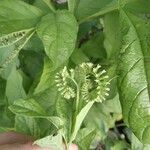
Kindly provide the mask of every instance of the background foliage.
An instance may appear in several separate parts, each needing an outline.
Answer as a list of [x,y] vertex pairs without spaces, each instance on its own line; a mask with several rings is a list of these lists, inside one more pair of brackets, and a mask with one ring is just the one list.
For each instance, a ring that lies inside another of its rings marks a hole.
[[[62,3],[60,1],[40,0],[1,0],[0,3],[0,119],[0,132],[12,130],[27,134],[39,139],[44,137],[46,138],[36,142],[41,145],[49,139],[49,146],[53,145],[55,149],[62,149],[57,145],[58,140],[62,144],[61,136],[57,132],[63,127],[66,139],[70,136],[70,128],[66,125],[71,121],[72,107],[70,101],[60,101],[54,79],[57,72],[62,69],[65,65],[69,68],[74,68],[78,65],[84,62],[91,62],[95,64],[100,64],[107,72],[111,80],[109,96],[105,102],[98,104],[96,102],[87,115],[80,129],[74,142],[78,144],[81,150],[95,149],[122,150],[120,149],[147,150],[150,148],[150,63],[150,0],[69,0]],[[65,118],[65,126],[63,123]]]

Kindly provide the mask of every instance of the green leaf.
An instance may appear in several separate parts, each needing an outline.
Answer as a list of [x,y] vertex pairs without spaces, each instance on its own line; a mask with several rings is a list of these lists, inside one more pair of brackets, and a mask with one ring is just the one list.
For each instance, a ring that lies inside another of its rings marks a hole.
[[138,150],[136,149],[141,150],[149,150],[150,149],[150,145],[148,144],[142,144],[134,134],[132,134],[132,139],[131,144],[132,148],[131,146],[132,150]]
[[120,39],[119,22],[119,13],[116,11],[105,15],[103,19],[104,21],[104,36],[105,34],[104,46],[106,49],[107,55],[107,59],[110,59],[111,62],[109,63],[116,63],[116,57],[118,56],[120,45]]
[[76,9],[80,1],[81,0],[68,0],[68,7],[70,12],[74,13],[74,12]]
[[40,133],[41,133],[39,125],[38,124],[39,122],[40,121],[34,118],[24,116],[16,115],[15,120],[15,130],[18,132],[26,134],[31,136],[35,138],[39,138],[40,137]]
[[147,19],[143,19],[132,14],[121,10],[120,15],[120,24],[122,37],[121,39],[122,45],[120,53],[119,70],[119,88],[120,98],[122,106],[123,114],[125,122],[129,125],[133,132],[139,139],[141,141],[144,143],[150,143],[150,117],[149,113],[150,109],[150,101],[149,103],[150,97],[150,74],[149,70],[150,62],[149,60],[150,56],[149,50],[150,25],[150,21]]
[[80,149],[81,150],[86,150],[90,149],[91,142],[92,142],[96,134],[96,130],[91,129],[89,128],[85,128],[80,130],[79,131],[79,132],[77,136],[76,141]]
[[66,142],[68,143],[71,136],[72,125],[73,115],[74,110],[73,106],[72,101],[67,101],[67,100],[57,96],[58,98],[58,100],[56,102],[56,112],[58,116],[62,119],[63,119],[64,123],[63,128],[61,131],[61,135],[62,134],[65,141]]
[[73,51],[75,47],[76,40],[78,28],[78,26],[74,16],[69,12],[65,10],[61,11],[57,11],[56,14],[49,14],[43,17],[37,28],[37,32],[39,36],[43,42],[45,49],[45,51],[47,55],[51,60],[53,64],[56,68],[65,63],[70,56]]
[[138,14],[142,13],[149,14],[150,12],[150,11],[149,7],[145,7],[150,5],[150,1],[148,0],[132,0],[130,1],[126,4],[125,8],[133,12],[134,13],[138,13]]
[[25,29],[31,28],[35,26],[39,21],[42,15],[42,12],[37,8],[19,0],[1,0],[0,3],[0,34],[6,34]]
[[48,120],[58,128],[62,128],[61,127],[63,124],[63,122],[59,117],[55,116],[49,116],[47,112],[45,111],[43,107],[42,108],[38,102],[37,102],[32,98],[28,99],[25,100],[21,99],[20,99],[16,101],[15,101],[13,105],[9,106],[9,109],[15,114],[23,116],[31,117],[40,118],[44,118]]
[[56,150],[64,150],[63,146],[64,148],[64,146],[62,142],[62,136],[59,134],[55,136],[51,135],[38,140],[33,143],[37,145],[38,145],[42,148],[48,148]]
[[44,65],[42,74],[40,78],[40,82],[38,84],[34,92],[35,94],[43,91],[47,89],[53,85],[54,85],[55,81],[55,76],[57,72],[57,70],[54,70],[52,63],[48,57],[45,57],[44,61]]
[[14,68],[10,74],[7,80],[6,89],[6,95],[8,99],[8,103],[11,104],[13,104],[14,101],[19,99],[21,98],[25,98],[26,96],[26,94],[23,87],[22,82],[22,78],[19,72],[19,71]]
[[34,29],[26,29],[28,30],[23,30],[11,33],[4,36],[1,36],[0,39],[0,48],[5,47],[12,45],[20,40],[24,37],[31,31]]
[[12,61],[8,61],[11,62],[7,64],[7,67],[3,68],[2,67],[3,63],[4,65],[5,63],[7,59],[7,58],[13,56],[10,54],[12,54],[14,50],[14,46],[13,45],[9,47],[0,48],[0,74],[2,78],[7,79],[8,78],[10,74],[13,69],[17,64],[18,59],[16,58]]
[[15,103],[8,108],[13,112],[13,113],[25,116],[30,116],[34,117],[39,116],[45,116],[47,115],[45,111],[35,100],[31,98],[32,99],[28,99],[26,100],[20,99],[14,102]]
[[[12,46],[14,47],[13,52],[12,50],[2,63],[0,67],[1,67],[1,72],[5,70],[9,65],[9,64],[13,62],[18,55],[18,54],[20,51],[32,36],[33,35],[35,31],[33,30],[29,30],[24,36],[23,38],[18,41],[16,41],[16,43]],[[4,46],[6,46],[13,43],[9,42],[11,43],[7,42],[10,44],[6,44],[6,42]]]
[[93,105],[94,103],[94,101],[92,101],[88,103],[84,106],[76,117],[76,121],[74,125],[74,127],[70,140],[71,142],[74,141],[80,128],[83,121],[90,109]]
[[57,90],[56,86],[53,86],[49,88],[48,89],[38,93],[34,95],[33,96],[33,97],[40,105],[41,106],[46,110],[50,113],[48,114],[54,114],[55,110],[56,112],[55,104],[56,106],[57,96]]
[[91,19],[105,14],[113,11],[118,9],[118,4],[117,0],[80,0],[78,7],[76,11],[76,15],[78,20],[79,20],[80,23],[84,23],[83,22]]

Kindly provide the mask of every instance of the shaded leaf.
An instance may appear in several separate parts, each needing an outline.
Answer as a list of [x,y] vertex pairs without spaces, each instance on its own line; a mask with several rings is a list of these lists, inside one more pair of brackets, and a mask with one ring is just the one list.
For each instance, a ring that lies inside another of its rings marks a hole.
[[8,99],[8,103],[11,104],[13,104],[13,102],[21,98],[25,98],[26,96],[26,94],[23,87],[22,82],[22,78],[19,72],[19,71],[14,68],[9,76],[7,80],[6,89],[6,95]]
[[90,19],[100,16],[118,9],[118,5],[117,0],[104,0],[106,1],[102,0],[80,0],[78,7],[76,11],[76,15],[78,19],[80,22],[81,23]]
[[55,70],[51,61],[48,57],[45,57],[44,61],[44,65],[42,74],[40,78],[40,81],[35,89],[35,93],[38,93],[43,91],[47,89],[53,85],[54,85],[55,81],[55,76],[57,72],[57,70]]
[[40,19],[42,15],[42,12],[37,8],[22,1],[18,0],[1,0],[0,3],[0,34],[6,34],[11,33],[15,31],[18,31],[23,29],[27,29],[35,26]]

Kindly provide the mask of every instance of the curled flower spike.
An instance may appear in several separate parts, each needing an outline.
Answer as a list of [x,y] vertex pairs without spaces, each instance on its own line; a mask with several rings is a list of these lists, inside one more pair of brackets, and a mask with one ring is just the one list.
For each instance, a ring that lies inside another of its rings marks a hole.
[[[56,78],[56,85],[58,88],[58,90],[64,98],[69,99],[76,98],[77,94],[77,88],[79,89],[78,93],[80,97],[80,99],[84,100],[87,102],[92,101],[99,102],[103,102],[109,94],[110,89],[108,87],[109,83],[110,84],[108,80],[109,77],[107,75],[105,70],[102,70],[100,65],[94,66],[94,64],[90,63],[82,63],[80,66],[75,69],[71,69],[68,71],[66,67],[59,73],[57,73]],[[79,84],[75,79],[76,79],[76,70],[77,68],[79,73],[81,70],[84,71],[84,75],[85,79],[83,79],[82,83]]]
[[84,63],[83,65],[82,63],[82,68],[85,67],[86,67],[87,72],[86,70],[87,75],[86,76],[85,81],[82,86],[81,89],[81,94],[83,99],[87,102],[89,101],[102,102],[106,99],[105,97],[109,96],[108,92],[111,90],[108,88],[108,86],[110,83],[108,82],[108,78],[110,78],[106,75],[106,71],[104,70],[100,71],[101,66],[99,65],[98,64],[95,68],[93,64],[89,63],[88,64]]
[[58,91],[60,91],[62,96],[67,99],[75,98],[76,94],[74,89],[69,85],[69,80],[71,79],[73,70],[69,71],[71,72],[71,77],[66,67],[64,67],[64,68],[59,74],[58,72],[55,78],[56,78],[55,80],[57,88],[58,86]]

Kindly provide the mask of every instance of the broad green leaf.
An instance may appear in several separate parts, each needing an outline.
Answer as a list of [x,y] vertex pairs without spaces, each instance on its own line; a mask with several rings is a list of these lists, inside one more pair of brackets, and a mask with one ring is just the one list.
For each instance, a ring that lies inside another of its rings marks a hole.
[[5,47],[7,47],[14,44],[20,40],[24,37],[30,32],[34,29],[26,29],[28,30],[23,30],[11,33],[0,37],[0,48]]
[[75,122],[74,127],[70,140],[71,142],[74,141],[80,128],[83,121],[90,109],[93,105],[94,103],[94,101],[92,101],[88,103],[84,106],[76,117],[76,121]]
[[40,131],[41,133],[40,128],[38,124],[39,122],[40,121],[34,118],[23,116],[16,115],[15,120],[15,130],[18,132],[26,134],[31,136],[37,139],[38,138],[40,137]]
[[75,17],[69,12],[66,10],[61,10],[63,11],[58,11],[54,14],[49,14],[43,17],[41,21],[38,25],[37,28],[37,32],[43,43],[45,48],[45,51],[48,57],[50,58],[52,62],[54,67],[56,68],[65,63],[70,56],[73,51],[75,47],[76,39],[77,35],[78,27]]
[[85,128],[80,130],[79,131],[79,132],[77,136],[76,141],[78,145],[80,148],[80,150],[86,150],[90,149],[90,146],[96,134],[96,130],[91,129],[89,128]]
[[119,13],[116,11],[113,12],[105,15],[103,19],[104,23],[104,34],[105,38],[104,42],[104,46],[106,50],[107,54],[107,60],[108,58],[111,62],[109,63],[116,63],[116,57],[118,56],[120,43],[120,39],[119,35],[120,37],[119,24]]
[[39,21],[42,15],[42,12],[37,8],[19,0],[1,0],[0,3],[0,35],[2,34],[6,34],[25,29],[31,28],[35,26]]
[[60,118],[56,116],[54,116],[48,117],[50,116],[46,117],[46,119],[52,123],[57,129],[61,129],[64,125],[64,121]]
[[40,78],[40,81],[37,86],[35,90],[35,93],[38,93],[43,91],[47,89],[55,83],[55,76],[57,72],[58,71],[54,69],[53,66],[52,62],[51,61],[48,57],[45,57],[44,61],[44,65],[42,74]]
[[51,117],[48,116],[44,118],[46,118],[46,119],[53,123],[54,126],[55,124],[55,127],[60,128],[61,128],[64,123],[63,120],[58,117],[52,115],[57,115],[56,112],[56,103],[58,95],[57,94],[57,90],[55,86],[53,86],[49,88],[48,89],[38,93],[33,96],[36,101],[38,101],[38,102],[40,105],[41,106],[46,110],[48,114],[50,114]]
[[132,150],[149,150],[150,149],[150,145],[148,144],[142,144],[134,134],[132,134],[132,138],[131,145]]
[[23,87],[22,82],[22,78],[19,72],[19,71],[14,68],[10,74],[7,80],[6,89],[6,94],[8,101],[9,104],[13,104],[14,101],[19,99],[21,98],[25,98],[26,96],[26,94]]
[[78,7],[76,11],[76,14],[77,18],[81,24],[83,22],[91,19],[105,14],[113,11],[118,9],[118,4],[117,0],[80,0]]
[[44,118],[48,120],[58,128],[60,128],[63,124],[63,122],[59,117],[55,116],[49,116],[47,112],[45,111],[43,107],[42,108],[38,102],[37,102],[32,98],[28,99],[25,100],[21,99],[20,99],[16,101],[15,101],[13,105],[9,106],[9,109],[15,114],[17,114],[23,116],[31,117],[40,118]]
[[34,116],[32,117],[37,116],[45,116],[46,114],[45,110],[33,99],[32,98],[27,100],[20,99],[14,102],[15,103],[8,108],[13,112],[13,113],[27,116]]
[[[12,50],[2,63],[0,67],[1,67],[1,71],[4,71],[9,65],[9,64],[13,62],[18,55],[18,54],[20,51],[32,36],[33,35],[35,31],[33,30],[31,30],[27,32],[25,36],[24,34],[24,37],[18,41],[13,45],[14,49],[13,47],[13,52]],[[5,46],[7,46],[6,44]]]
[[45,90],[34,95],[33,97],[40,105],[41,106],[51,114],[54,114],[55,110],[56,112],[55,108],[56,110],[55,106],[57,99],[57,90],[56,86],[51,86],[51,87]]
[[18,59],[16,58],[12,61],[9,63],[5,69],[3,68],[2,67],[2,66],[5,62],[8,57],[10,57],[14,50],[14,46],[12,46],[8,47],[0,48],[0,67],[1,65],[0,70],[0,74],[2,78],[7,79],[9,76],[13,68],[17,65]]
[[134,15],[123,10],[123,11],[120,12],[120,24],[121,39],[122,45],[120,53],[119,70],[119,78],[118,82],[119,86],[120,100],[122,105],[123,115],[125,121],[129,126],[132,130],[133,132],[138,138],[141,142],[149,144],[150,142],[150,101],[149,103],[150,97],[150,74],[149,70],[150,62],[149,60],[150,56],[149,50],[150,41],[149,43],[150,31],[150,21],[147,19],[142,18],[135,16]]
[[58,134],[55,136],[51,135],[38,140],[33,143],[37,145],[38,145],[42,148],[49,148],[53,150],[64,150],[63,146],[64,148],[64,146],[62,142],[62,136],[59,134]]
[[74,13],[80,1],[81,0],[68,0],[68,7],[70,12]]
[[69,140],[71,136],[72,126],[73,114],[74,110],[73,106],[72,101],[67,101],[67,100],[57,96],[58,98],[58,100],[56,102],[56,111],[58,116],[63,119],[64,123],[62,131],[61,129],[61,134],[62,134],[65,141],[68,142],[69,142]]

